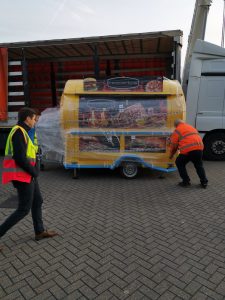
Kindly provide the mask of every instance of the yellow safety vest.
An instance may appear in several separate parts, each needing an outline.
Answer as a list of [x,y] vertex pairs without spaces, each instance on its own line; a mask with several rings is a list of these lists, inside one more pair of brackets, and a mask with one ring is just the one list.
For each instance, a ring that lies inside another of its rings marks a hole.
[[14,126],[9,134],[6,144],[5,152],[5,156],[3,162],[3,164],[2,183],[5,184],[14,180],[24,182],[30,183],[32,178],[32,176],[28,173],[18,166],[13,158],[13,154],[14,152],[12,140],[13,135],[18,129],[22,131],[27,147],[26,156],[31,165],[34,166],[36,163],[36,152],[37,148],[32,142],[28,134],[24,128],[18,125],[17,125],[15,126]]

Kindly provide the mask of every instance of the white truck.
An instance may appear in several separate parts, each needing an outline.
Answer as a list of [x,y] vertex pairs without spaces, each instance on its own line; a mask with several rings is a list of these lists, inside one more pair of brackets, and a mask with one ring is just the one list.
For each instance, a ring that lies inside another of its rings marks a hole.
[[189,38],[188,45],[183,72],[182,84],[185,96],[186,96],[187,116],[187,122],[196,128],[200,133],[203,138],[204,146],[205,144],[204,155],[205,159],[212,160],[225,160],[225,49],[216,45],[204,41],[207,16],[212,0],[196,0],[192,23]]
[[193,51],[190,69],[186,99],[187,111],[187,122],[192,125],[195,126],[200,133],[202,135],[205,147],[204,154],[205,158],[211,160],[225,160],[225,49],[216,45],[201,40],[197,40]]

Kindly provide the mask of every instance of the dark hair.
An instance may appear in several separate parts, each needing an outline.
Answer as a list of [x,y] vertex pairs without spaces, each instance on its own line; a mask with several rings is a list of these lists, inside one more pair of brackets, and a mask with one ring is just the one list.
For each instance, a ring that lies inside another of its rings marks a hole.
[[20,109],[18,113],[18,121],[20,122],[24,122],[28,116],[29,117],[32,118],[33,116],[37,114],[35,110],[31,108],[25,107],[24,107]]
[[41,113],[39,109],[36,108],[34,109],[36,113],[36,116],[41,116]]

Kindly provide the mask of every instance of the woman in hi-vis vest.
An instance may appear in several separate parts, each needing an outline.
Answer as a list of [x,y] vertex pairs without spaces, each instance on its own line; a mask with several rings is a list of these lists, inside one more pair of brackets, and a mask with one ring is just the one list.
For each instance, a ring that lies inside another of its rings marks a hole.
[[34,127],[36,120],[36,113],[34,109],[23,107],[18,114],[18,123],[12,129],[7,140],[3,164],[2,183],[5,184],[12,182],[13,186],[17,189],[18,197],[18,206],[15,212],[12,213],[0,226],[0,238],[12,227],[27,215],[31,210],[36,241],[45,238],[49,238],[57,235],[56,231],[49,231],[44,228],[42,217],[42,207],[43,199],[39,187],[37,178],[38,176],[38,170],[36,167],[36,156],[37,148],[33,143],[28,134],[29,130]]

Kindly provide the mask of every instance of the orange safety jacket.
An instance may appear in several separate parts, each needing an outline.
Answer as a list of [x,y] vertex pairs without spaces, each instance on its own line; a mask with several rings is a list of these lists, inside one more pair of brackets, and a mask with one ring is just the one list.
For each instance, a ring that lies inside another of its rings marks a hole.
[[202,150],[204,149],[204,145],[200,136],[198,132],[195,128],[188,124],[184,123],[180,123],[176,128],[172,134],[170,140],[170,151],[174,153],[178,150],[180,151],[180,154],[186,154],[191,151],[198,150]]
[[18,166],[13,158],[13,153],[14,149],[13,148],[12,137],[13,135],[18,129],[22,131],[27,147],[26,156],[32,166],[36,165],[36,148],[33,144],[28,134],[25,129],[20,126],[16,125],[12,129],[8,137],[6,144],[5,152],[5,156],[3,162],[2,183],[3,184],[9,183],[10,182],[14,180],[17,181],[29,183],[31,182],[32,176],[28,173]]

